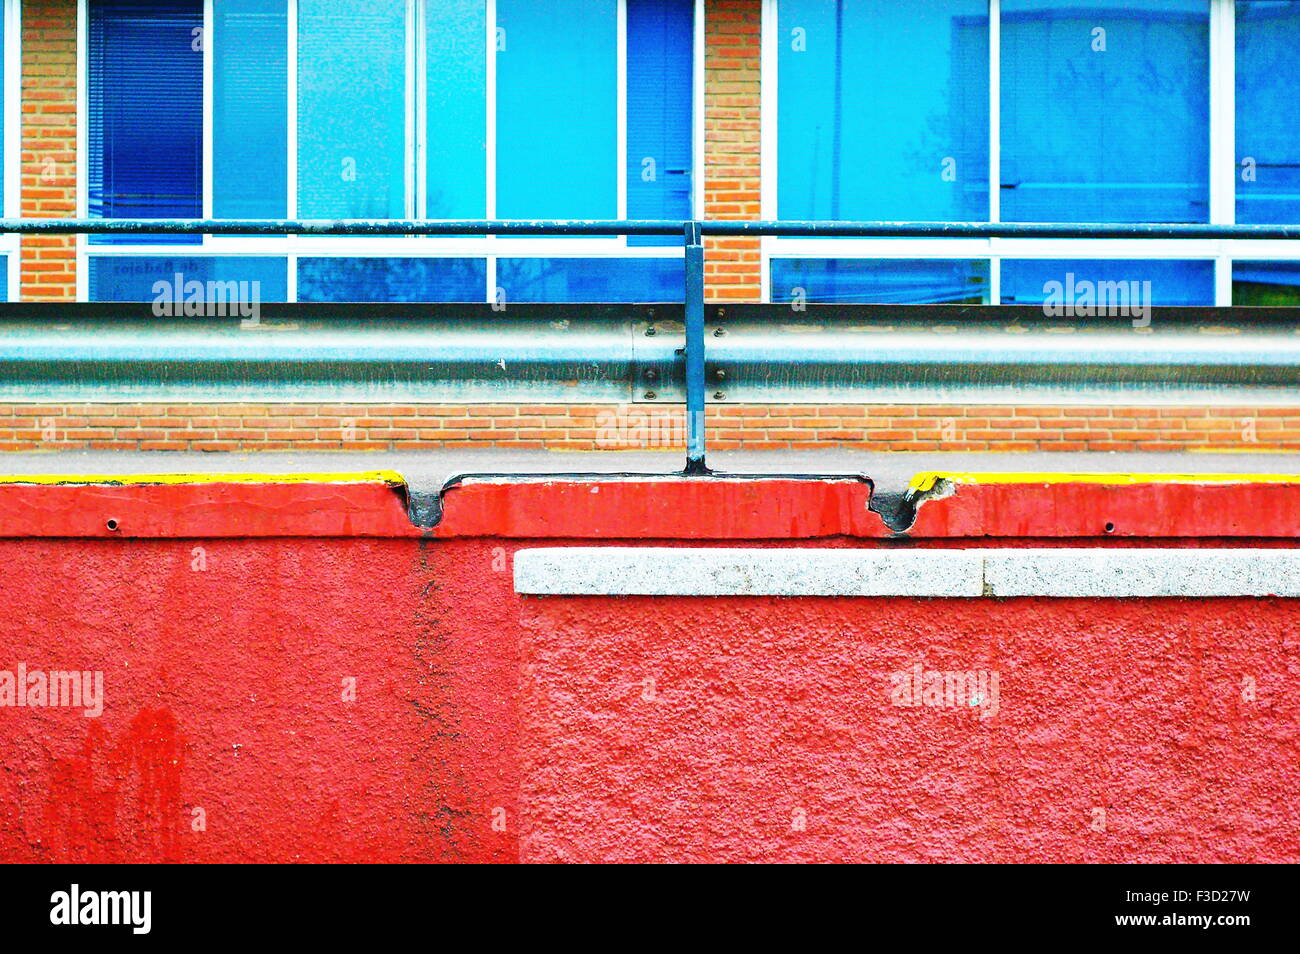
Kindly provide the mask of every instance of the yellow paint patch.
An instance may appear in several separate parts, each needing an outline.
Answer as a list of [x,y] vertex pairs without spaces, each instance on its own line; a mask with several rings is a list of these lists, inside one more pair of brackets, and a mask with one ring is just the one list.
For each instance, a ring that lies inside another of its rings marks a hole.
[[267,474],[261,473],[229,473],[129,474],[99,475],[0,475],[0,484],[67,485],[169,485],[232,483],[278,484],[287,483],[381,483],[396,486],[405,485],[405,479],[396,471],[381,470],[364,472]]
[[958,484],[1043,484],[1080,483],[1110,485],[1125,485],[1171,483],[1190,484],[1213,483],[1241,483],[1300,484],[1300,475],[1212,473],[1203,474],[1153,473],[1106,473],[942,472],[921,472],[914,476],[909,485],[909,492],[925,492],[931,490],[939,479],[945,479]]

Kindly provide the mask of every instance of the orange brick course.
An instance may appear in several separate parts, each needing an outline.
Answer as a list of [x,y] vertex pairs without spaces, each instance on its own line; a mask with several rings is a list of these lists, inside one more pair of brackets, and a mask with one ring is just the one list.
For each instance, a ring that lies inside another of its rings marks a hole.
[[[406,450],[489,446],[565,450],[680,450],[684,444],[684,416],[681,406],[631,405],[376,405],[0,404],[0,450],[44,451],[101,449],[203,451],[251,451]],[[714,405],[707,412],[710,446],[713,450],[849,448],[888,451],[1300,451],[1300,408],[1184,408],[849,405]]]

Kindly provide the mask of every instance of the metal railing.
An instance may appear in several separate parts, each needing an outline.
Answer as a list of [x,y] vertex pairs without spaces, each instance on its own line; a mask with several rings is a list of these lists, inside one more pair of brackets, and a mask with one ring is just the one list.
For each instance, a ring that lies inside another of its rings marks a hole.
[[684,252],[685,371],[687,452],[685,474],[706,474],[705,402],[706,398],[704,240],[706,236],[754,237],[765,236],[808,237],[1078,239],[1233,239],[1300,240],[1300,226],[1261,225],[875,222],[855,221],[613,220],[302,220],[228,219],[0,219],[0,233],[27,235],[82,234],[145,236],[155,234],[243,235],[456,236],[471,235],[628,236],[681,236]]

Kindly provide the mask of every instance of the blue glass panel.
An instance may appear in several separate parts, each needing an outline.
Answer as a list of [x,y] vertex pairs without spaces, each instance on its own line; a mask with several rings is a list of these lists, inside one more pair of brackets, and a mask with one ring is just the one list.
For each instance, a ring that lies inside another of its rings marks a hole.
[[484,0],[440,0],[427,6],[428,39],[427,46],[427,218],[483,218],[486,214],[486,5]]
[[800,300],[810,303],[871,303],[894,304],[986,303],[989,285],[988,261],[824,259],[773,259],[771,263],[771,300],[778,303]]
[[1300,97],[1297,93],[1296,79],[1300,74],[1300,2],[1256,2],[1236,2],[1236,148],[1237,152],[1236,219],[1242,224],[1300,223]]
[[213,100],[213,214],[219,218],[284,218],[287,206],[287,0],[221,0],[213,5]]
[[866,3],[831,0],[780,0],[778,8],[778,214],[781,219],[982,220],[988,219],[988,22],[986,0],[872,0]]
[[[196,218],[202,215],[202,145],[203,57],[200,40],[203,21],[203,0],[94,0],[87,7],[87,180],[88,214],[93,217],[162,218]],[[92,237],[94,243],[166,242],[193,243],[201,240],[195,236]]]
[[506,302],[679,302],[684,298],[684,268],[682,259],[526,258],[501,258],[497,265],[497,285],[504,293]]
[[0,256],[0,301],[9,301],[8,290],[8,256]]
[[[272,302],[285,300],[287,291],[287,268],[285,259],[278,257],[256,257],[200,256],[184,257],[90,256],[89,261],[89,298],[93,301],[155,301],[162,295],[175,302],[178,287],[183,301],[189,283],[200,282],[207,288],[208,283],[248,283],[236,288],[226,287],[221,290],[227,300]],[[206,300],[221,300],[217,294],[211,294]]]
[[[4,55],[5,48],[4,17],[0,15],[0,77],[4,76]],[[5,114],[4,91],[5,83],[0,82],[0,129],[4,129]],[[4,187],[4,162],[0,161],[0,216],[6,212],[3,207]]]
[[340,218],[401,218],[405,213],[405,90],[406,0],[299,0],[298,212],[301,217]]
[[[1004,260],[1001,267],[1002,302],[1010,304],[1040,304],[1054,295],[1064,301],[1084,302],[1090,288],[1095,300],[1104,292],[1109,295],[1109,290],[1098,287],[1103,283],[1136,283],[1144,302],[1159,306],[1212,305],[1214,300],[1213,262],[1207,261],[1121,260]],[[1144,282],[1151,282],[1148,290]]]
[[1237,306],[1300,305],[1300,262],[1239,262],[1232,263],[1232,303]]
[[1001,6],[1001,208],[1004,221],[1119,222],[1202,222],[1208,219],[1208,3],[1204,0],[1004,0]]
[[484,259],[466,258],[300,258],[298,262],[298,301],[420,302],[484,302],[486,297],[486,263]]
[[[628,0],[626,9],[627,49],[627,214],[630,219],[682,219],[691,218],[694,0]],[[628,245],[680,245],[680,239],[670,237],[630,236]]]
[[497,0],[497,216],[504,218],[614,218],[617,214],[617,0]]

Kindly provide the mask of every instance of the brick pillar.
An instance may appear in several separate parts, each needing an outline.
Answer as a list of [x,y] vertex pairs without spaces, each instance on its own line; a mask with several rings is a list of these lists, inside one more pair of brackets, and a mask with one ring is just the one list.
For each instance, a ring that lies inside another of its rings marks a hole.
[[[76,213],[76,53],[77,0],[24,0],[22,7],[22,77],[21,214],[25,217],[74,217]],[[75,236],[25,236],[21,245],[21,298],[25,300],[70,300],[76,297]]]
[[[711,219],[760,219],[760,106],[761,0],[705,0],[705,78],[704,217]],[[760,246],[758,239],[706,238],[706,296],[711,300],[759,301],[761,294]]]

